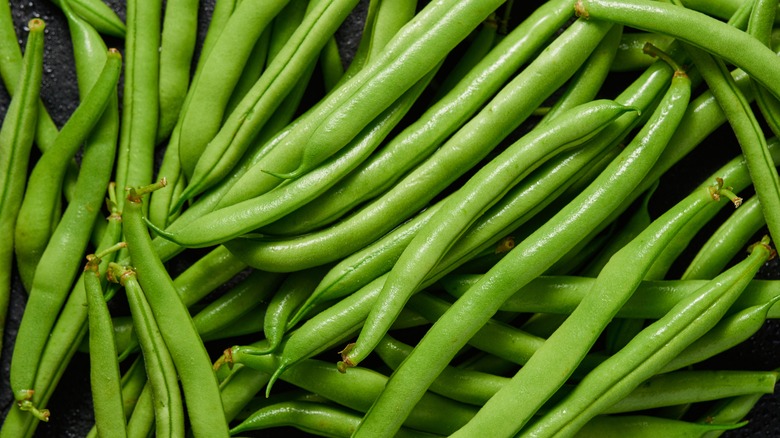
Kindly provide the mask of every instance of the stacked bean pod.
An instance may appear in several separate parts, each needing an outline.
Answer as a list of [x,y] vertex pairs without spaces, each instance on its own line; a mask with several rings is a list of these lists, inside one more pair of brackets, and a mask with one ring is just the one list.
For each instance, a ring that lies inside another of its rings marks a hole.
[[[780,69],[777,1],[550,0],[545,2],[368,0],[186,1],[134,0],[110,7],[96,0],[58,0],[52,4],[0,5],[0,75],[9,98],[0,107],[0,223],[2,251],[0,314],[4,327],[1,437],[76,435],[99,436],[265,436],[295,428],[318,436],[739,436],[778,427],[754,414],[772,399],[780,362],[776,354],[747,356],[751,339],[769,334],[780,314],[774,243],[780,236],[780,139]],[[72,67],[52,64],[50,48],[65,42],[75,64],[72,93],[46,85]],[[62,115],[50,102],[78,102]]]

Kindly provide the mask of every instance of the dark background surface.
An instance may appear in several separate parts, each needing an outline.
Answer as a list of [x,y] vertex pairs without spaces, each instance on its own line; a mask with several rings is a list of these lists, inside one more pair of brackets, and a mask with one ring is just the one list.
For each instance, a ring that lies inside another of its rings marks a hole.
[[[78,94],[67,24],[61,12],[47,0],[19,1],[13,0],[12,4],[14,21],[22,44],[25,38],[24,24],[32,18],[39,17],[47,22],[44,61],[44,76],[41,94],[56,124],[61,127],[78,104]],[[89,393],[88,356],[79,353],[75,356],[48,407],[55,413],[50,423],[39,427],[36,436],[43,437],[83,437],[93,424],[91,397]],[[722,129],[710,138],[707,145],[700,148],[676,167],[663,181],[658,196],[654,197],[653,207],[656,212],[665,210],[696,185],[715,168],[738,152],[738,147],[728,129]],[[780,342],[780,324],[776,321],[769,321],[762,330],[745,343],[709,362],[711,367],[721,369],[769,370],[780,367],[780,356],[778,346]],[[15,284],[2,351],[0,391],[0,414],[4,417],[13,400],[7,378],[14,339],[26,298],[17,279]],[[777,396],[765,396],[749,417],[750,424],[741,430],[727,432],[726,436],[737,437],[780,436]],[[342,28],[337,36],[341,48],[347,58],[359,39],[361,24],[367,1],[362,1],[359,8]],[[213,0],[201,1],[201,41],[213,7]],[[780,278],[779,264],[775,260],[761,272],[762,278]],[[0,83],[0,116],[5,115],[10,98]],[[109,0],[110,4],[124,20],[124,2]],[[522,16],[521,8],[529,8],[539,2],[515,2],[515,12]],[[122,40],[107,39],[109,47],[122,47]],[[38,157],[35,151],[33,161]]]

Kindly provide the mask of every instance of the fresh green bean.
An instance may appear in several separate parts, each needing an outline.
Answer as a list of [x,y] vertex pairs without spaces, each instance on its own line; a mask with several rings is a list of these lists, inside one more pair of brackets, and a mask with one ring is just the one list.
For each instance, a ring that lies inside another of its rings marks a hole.
[[27,25],[30,30],[26,45],[24,62],[20,69],[22,75],[17,78],[18,92],[11,102],[0,130],[0,197],[0,339],[2,339],[11,290],[14,243],[14,230],[16,226],[18,210],[22,202],[25,189],[26,174],[34,137],[33,132],[38,120],[39,109],[36,102],[39,96],[41,84],[43,56],[43,35],[45,24],[41,19],[34,19]]
[[[0,76],[9,94],[13,97],[18,89],[17,84],[23,68],[23,59],[22,54],[14,27],[9,3],[0,5],[0,60]],[[38,104],[38,122],[35,127],[35,141],[42,152],[48,149],[54,141],[59,132],[40,98]],[[68,191],[68,196],[73,192]]]
[[300,10],[296,2],[290,2],[286,6],[275,18],[271,25],[265,28],[263,32],[258,38],[250,54],[238,80],[226,105],[225,114],[230,115],[236,107],[261,76],[267,64],[269,52],[270,39],[272,34],[272,30],[276,29],[276,21],[283,17],[286,18],[287,14],[296,15],[300,15],[306,10],[305,6]]
[[157,436],[182,436],[184,432],[184,411],[174,362],[163,338],[150,306],[145,297],[145,293],[138,281],[136,274],[131,267],[123,267],[117,264],[112,264],[109,268],[109,277],[112,281],[120,283],[124,286],[133,319],[135,332],[138,338],[142,350],[149,383],[154,400],[156,432]]
[[[249,312],[261,312],[255,307],[258,303],[267,302],[282,280],[282,276],[278,274],[256,271],[229,292],[217,299],[193,316],[193,321],[201,337],[206,338],[216,335],[222,330],[231,325],[243,315]],[[262,329],[262,325],[257,327],[258,331]]]
[[[48,268],[34,276],[29,301],[21,322],[11,369],[11,380],[15,393],[32,389],[41,357],[50,331],[78,273],[79,260],[89,241],[92,227],[95,222],[109,182],[116,145],[116,138],[108,139],[108,135],[115,134],[116,125],[105,123],[104,138],[94,138],[85,151],[76,187],[76,195],[68,205],[40,260]],[[94,71],[91,78],[82,74],[82,83],[94,83]],[[84,59],[82,67],[93,65],[94,59]],[[105,52],[95,51],[101,56],[106,56]],[[104,57],[99,66],[105,63]]]
[[[444,98],[437,101],[418,119],[392,140],[364,165],[337,184],[322,196],[288,216],[289,220],[265,228],[269,233],[285,235],[297,234],[320,227],[338,218],[361,203],[385,191],[420,162],[430,155],[496,93],[523,63],[527,62],[547,40],[571,15],[568,1],[546,2],[524,21],[493,50]],[[540,99],[526,104],[533,107]],[[394,2],[381,2],[383,9],[385,4]],[[563,55],[555,59],[565,59]]]
[[717,275],[740,250],[747,246],[748,240],[753,236],[766,224],[758,198],[754,196],[747,201],[724,221],[701,248],[682,275],[681,279],[708,279]]
[[[87,333],[87,308],[86,295],[82,275],[76,283],[54,327],[49,335],[50,339],[40,359],[39,371],[35,377],[34,387],[38,389],[31,399],[35,405],[45,406],[64,372],[72,356],[76,353],[78,346]],[[8,413],[0,431],[0,437],[7,438],[32,437],[39,419],[20,410],[12,409]],[[108,224],[102,240],[95,251],[100,252],[116,244],[121,239],[121,215],[111,214],[108,218]],[[115,253],[104,256],[99,268],[102,277],[106,271],[109,262],[113,260]],[[116,200],[115,191],[110,184],[109,189],[109,199]],[[113,212],[117,211],[115,202],[111,202]]]
[[746,340],[760,329],[764,323],[769,310],[780,298],[777,297],[763,304],[750,307],[723,318],[722,320],[705,334],[689,346],[663,368],[661,372],[677,369],[702,361],[737,345]]
[[148,437],[155,427],[155,402],[151,383],[148,380],[144,385],[136,404],[128,420],[127,431],[128,437],[133,438],[139,438]]
[[[362,412],[366,411],[387,380],[385,376],[373,370],[365,368],[355,368],[345,375],[338,372],[330,363],[314,360],[306,360],[285,371],[280,378],[303,389],[318,393],[346,407]],[[431,393],[426,393],[404,424],[409,427],[434,433],[445,434],[452,433],[461,424],[473,415],[475,408]],[[222,361],[214,366],[219,366],[224,363],[239,363],[266,372],[274,371],[279,360],[273,355],[256,355],[252,352],[257,348],[263,348],[260,343],[255,347],[234,347],[226,351]],[[353,370],[359,371],[351,376]],[[346,392],[344,388],[351,388]]]
[[99,270],[100,256],[94,254],[87,257],[87,263],[85,267],[84,283],[89,309],[90,378],[96,426],[101,436],[108,437],[126,437],[126,428],[121,387],[121,381],[114,333],[109,310],[106,305],[101,284]]
[[179,123],[181,128],[177,146],[183,171],[191,182],[196,164],[206,148],[207,143],[212,140],[220,128],[227,103],[244,66],[256,42],[265,29],[290,0],[273,0],[262,5],[252,2],[239,2],[203,61],[199,72],[195,76],[189,90],[186,104],[182,108]]
[[[127,34],[125,40],[125,63],[121,126],[119,150],[116,163],[115,181],[120,188],[150,184],[153,176],[154,153],[159,109],[159,60],[161,11],[162,7],[161,0],[132,0],[127,2]],[[119,202],[121,208],[124,203],[124,198],[120,197]]]
[[[361,417],[352,411],[327,404],[303,401],[287,401],[267,406],[257,411],[251,415],[239,425],[231,429],[231,433],[235,434],[252,430],[257,430],[283,426],[292,426],[302,431],[322,436],[339,437],[349,438],[359,424]],[[425,437],[430,437],[431,434],[417,431],[413,429],[402,428],[396,436],[400,438]]]
[[[734,424],[739,422],[745,418],[764,394],[758,393],[728,398],[723,400],[711,408],[699,421],[707,423]],[[713,431],[702,436],[705,438],[715,438],[721,436],[720,431]]]
[[761,202],[762,210],[771,235],[780,237],[780,179],[767,147],[766,139],[747,101],[735,85],[733,79],[722,62],[697,49],[689,48],[688,52],[724,111],[730,124],[734,131],[747,162],[753,182],[754,187]]
[[275,351],[282,342],[282,338],[287,331],[289,319],[295,309],[310,296],[324,275],[325,267],[319,267],[290,274],[278,289],[269,303],[264,321],[264,334],[268,342],[269,353]]
[[448,93],[489,53],[494,46],[498,28],[498,24],[496,21],[495,14],[491,14],[482,23],[478,29],[474,31],[472,37],[463,53],[459,53],[457,61],[448,73],[436,91],[436,95],[435,100],[446,95]]
[[116,86],[121,69],[122,59],[119,51],[112,49],[107,52],[105,63],[98,79],[64,126],[51,148],[36,164],[29,178],[25,196],[18,213],[18,223],[15,230],[15,250],[19,272],[24,284],[29,291],[32,286],[34,274],[39,261],[60,218],[59,206],[63,181],[70,161],[90,134],[116,92]]
[[644,32],[625,32],[623,34],[612,64],[609,71],[616,72],[622,72],[640,70],[647,68],[654,60],[644,52],[643,48],[647,42],[665,51],[672,41],[671,37],[654,33]]
[[[550,47],[506,87],[474,118],[424,163],[407,175],[387,193],[336,226],[297,238],[266,242],[253,242],[247,239],[235,240],[227,244],[232,251],[253,266],[269,270],[294,270],[326,263],[347,255],[371,242],[424,206],[433,196],[482,159],[506,135],[531,113],[534,108],[572,73],[568,68],[554,68],[555,75],[538,73],[553,62],[559,64],[562,59],[570,61],[574,67],[579,66],[611,26],[578,21],[552,43]],[[492,135],[484,135],[488,128]]]
[[166,1],[161,36],[159,62],[159,112],[156,137],[158,143],[169,136],[178,118],[180,109],[183,103],[189,83],[191,64],[196,42],[198,18],[198,1],[194,0]]
[[610,101],[596,101],[592,103],[580,105],[562,113],[558,118],[540,125],[484,166],[459,189],[422,229],[406,248],[391,271],[375,306],[369,314],[364,327],[354,346],[343,359],[344,366],[349,367],[361,362],[384,335],[403,306],[457,238],[485,211],[532,170],[552,155],[580,145],[618,117],[631,109]]
[[[358,430],[358,434],[372,435],[372,431],[396,429],[397,417],[403,417],[406,409],[396,405],[399,400],[415,400],[422,387],[427,387],[454,353],[497,309],[502,301],[553,264],[566,249],[583,237],[583,229],[588,229],[608,215],[611,208],[618,205],[635,183],[624,181],[635,178],[639,181],[655,162],[682,115],[675,111],[656,110],[650,120],[619,157],[637,157],[630,159],[614,161],[592,184],[553,218],[518,245],[491,269],[490,274],[457,301],[447,313],[428,331],[428,335],[418,345],[415,351],[395,373]],[[684,112],[687,101],[684,76],[677,76],[677,86],[667,94],[666,102],[658,108],[680,109]],[[536,263],[529,264],[516,261],[532,256]],[[396,419],[384,414],[391,411]]]
[[414,86],[353,140],[354,145],[337,154],[320,167],[289,183],[258,197],[213,211],[189,223],[187,227],[177,234],[169,233],[163,230],[156,230],[158,234],[183,246],[207,246],[217,243],[222,243],[283,217],[288,212],[317,197],[334,184],[343,176],[353,169],[368,156],[403,118],[434,76],[435,69]]
[[406,24],[413,18],[416,12],[417,2],[413,0],[394,1],[370,0],[363,30],[361,35],[361,39],[354,56],[343,78],[348,79],[358,72],[366,63],[379,56],[387,44],[399,31]]
[[[264,73],[221,126],[215,126],[219,131],[200,141],[200,153],[193,157],[189,170],[187,160],[182,156],[182,163],[185,173],[191,172],[189,185],[178,202],[179,205],[211,186],[227,175],[247,149],[249,144],[292,88],[298,81],[298,76],[313,63],[330,35],[334,33],[337,27],[356,4],[356,0],[327,0],[310,5],[311,10],[277,56],[274,57]],[[274,186],[278,184],[279,180],[270,176],[275,182]]]
[[709,52],[714,53],[745,71],[754,79],[772,92],[776,97],[780,96],[780,85],[773,79],[780,71],[780,60],[772,51],[750,36],[716,19],[694,11],[668,4],[646,0],[578,0],[576,8],[579,15],[595,19],[619,22],[625,25],[648,31],[666,34],[691,44]]
[[660,417],[633,415],[631,416],[596,416],[591,420],[577,433],[577,437],[585,438],[590,437],[598,437],[603,438],[631,436],[637,438],[650,438],[661,436],[672,438],[681,438],[697,436],[714,431],[722,431],[740,428],[744,423],[731,425],[688,422]]
[[210,366],[211,362],[203,344],[198,336],[191,318],[177,292],[161,261],[154,252],[149,235],[142,217],[141,197],[146,190],[153,189],[154,185],[146,189],[131,189],[124,207],[124,227],[129,253],[138,274],[139,281],[145,292],[154,291],[146,296],[166,344],[170,352],[180,378],[191,426],[195,435],[212,436],[228,436],[227,424],[224,418],[216,378]]
[[335,36],[331,36],[328,40],[321,53],[319,59],[319,64],[322,71],[323,81],[323,85],[327,93],[335,88],[343,76],[344,72],[344,65],[342,61],[337,42]]
[[73,10],[76,13],[99,32],[103,34],[119,38],[124,38],[126,34],[126,26],[113,10],[107,5],[101,1],[97,0],[54,0],[51,1],[61,9],[64,9],[63,1],[68,1],[69,5]]
[[682,301],[668,314],[645,329],[623,349],[608,359],[588,375],[569,396],[554,409],[523,433],[537,436],[550,436],[556,433],[572,433],[595,415],[621,398],[661,368],[686,347],[715,325],[773,251],[768,246],[768,238],[753,246],[750,256],[709,283],[696,295]]

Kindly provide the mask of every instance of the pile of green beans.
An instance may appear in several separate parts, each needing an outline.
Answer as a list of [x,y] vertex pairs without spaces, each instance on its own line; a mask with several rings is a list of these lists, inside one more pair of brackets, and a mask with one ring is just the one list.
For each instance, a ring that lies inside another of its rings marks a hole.
[[[780,296],[775,244],[780,237],[780,8],[776,0],[202,0],[136,0],[104,3],[98,0],[37,0],[20,4],[0,0],[0,359],[0,438],[47,436],[130,437],[286,436],[292,427],[308,435],[335,437],[450,436],[471,437],[754,436],[777,428],[776,416],[757,417],[775,398],[780,356],[757,340],[777,333]],[[48,85],[61,76],[73,77],[71,89]],[[57,62],[50,51],[63,43],[68,49]]]

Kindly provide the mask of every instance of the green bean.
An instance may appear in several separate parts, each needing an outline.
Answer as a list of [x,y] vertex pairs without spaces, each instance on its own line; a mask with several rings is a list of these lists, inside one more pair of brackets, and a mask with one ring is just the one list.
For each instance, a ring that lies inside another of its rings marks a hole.
[[145,297],[146,293],[139,284],[136,274],[131,267],[123,267],[117,264],[112,264],[109,268],[110,279],[115,282],[119,282],[124,286],[133,319],[135,330],[142,350],[149,383],[154,401],[156,432],[157,436],[182,436],[184,432],[184,410],[179,388],[175,366],[149,304]]
[[335,88],[344,74],[344,67],[335,36],[331,36],[328,40],[319,58],[319,62],[323,77],[323,84],[326,92],[328,92]]
[[578,14],[600,20],[617,21],[629,26],[644,30],[666,34],[674,37],[717,55],[744,70],[754,79],[772,92],[776,97],[780,96],[780,84],[771,78],[776,77],[780,68],[780,60],[772,51],[750,36],[718,20],[694,11],[660,2],[641,0],[614,1],[610,0],[578,0],[577,5]]
[[73,10],[76,13],[99,32],[103,34],[119,38],[124,38],[126,34],[126,26],[113,10],[107,5],[101,1],[95,0],[53,0],[53,3],[63,10],[63,1],[68,1],[69,5]]
[[51,148],[36,164],[29,178],[25,196],[19,210],[18,223],[15,230],[15,250],[19,272],[24,284],[29,291],[32,286],[34,274],[39,261],[60,218],[59,204],[64,177],[70,161],[90,134],[116,92],[116,86],[121,69],[122,59],[119,51],[112,49],[107,52],[106,60],[98,79],[64,126]]
[[[759,393],[733,397],[725,399],[711,408],[699,421],[710,423],[730,424],[737,423],[746,417],[763,395]],[[705,438],[716,438],[722,434],[719,432],[710,432],[702,436]]]
[[251,2],[239,2],[208,53],[192,83],[178,123],[181,125],[178,148],[180,160],[184,173],[192,181],[193,173],[200,156],[206,148],[206,144],[213,139],[220,127],[227,103],[244,66],[257,40],[274,18],[290,0],[275,0],[261,5]]
[[[120,188],[143,185],[152,183],[154,154],[159,108],[159,60],[161,9],[161,0],[133,0],[127,2],[127,34],[125,40],[125,64],[120,141],[116,167],[115,180]],[[119,197],[120,208],[124,203],[124,198]]]
[[391,271],[375,306],[369,314],[364,327],[354,346],[343,359],[344,366],[350,367],[363,360],[385,333],[400,310],[453,243],[477,217],[504,195],[535,167],[544,162],[547,157],[566,149],[575,147],[590,138],[612,121],[631,109],[610,101],[595,101],[563,112],[557,119],[540,125],[484,166],[459,189],[422,229],[406,248]]
[[616,52],[614,60],[610,68],[611,72],[622,72],[640,70],[648,67],[654,60],[644,52],[643,48],[647,42],[665,51],[671,43],[673,39],[667,36],[654,33],[644,32],[627,32],[622,34],[620,43]]
[[275,351],[282,342],[282,338],[288,329],[288,321],[293,311],[305,300],[309,297],[324,275],[324,267],[317,267],[291,274],[287,277],[269,302],[264,321],[264,334],[268,342],[268,353]]
[[599,437],[603,438],[631,436],[637,438],[650,438],[660,436],[672,438],[681,438],[697,436],[713,431],[722,431],[740,428],[745,423],[732,425],[697,423],[688,422],[660,417],[633,415],[631,416],[596,416],[591,420],[577,433],[577,437]]
[[747,101],[734,84],[733,79],[728,73],[724,64],[706,53],[690,47],[688,51],[722,108],[737,137],[739,143],[747,162],[756,192],[761,202],[762,210],[771,235],[780,237],[780,210],[780,192],[780,177],[767,149],[767,144],[761,128]]
[[154,252],[149,235],[142,217],[141,197],[146,190],[153,189],[154,185],[146,189],[131,189],[124,207],[124,227],[129,253],[138,274],[139,281],[145,292],[154,290],[156,293],[147,293],[146,296],[180,377],[191,426],[195,435],[214,436],[227,436],[227,428],[218,393],[217,381],[210,366],[211,362],[188,313],[161,261]]
[[[251,415],[239,425],[231,429],[231,433],[235,434],[252,430],[257,430],[283,426],[292,426],[302,431],[322,436],[339,437],[350,437],[359,424],[361,417],[353,412],[328,404],[303,401],[287,401],[264,407]],[[401,437],[431,437],[431,434],[410,429],[402,428],[396,436]]]
[[747,4],[751,3],[750,1],[734,0],[719,0],[715,1],[707,0],[684,0],[682,3],[687,7],[721,19],[729,19],[734,16],[736,12]]
[[724,221],[701,248],[682,275],[681,279],[708,279],[716,276],[740,250],[745,247],[749,239],[753,236],[766,224],[758,198],[754,196],[747,201]]
[[491,14],[480,26],[473,34],[468,46],[461,55],[459,52],[457,61],[448,72],[447,76],[443,80],[437,90],[434,99],[437,100],[451,91],[453,87],[465,77],[493,48],[496,41],[496,36],[498,28],[498,24],[496,21],[495,14]]
[[569,82],[565,91],[558,99],[543,118],[542,122],[550,120],[567,109],[593,100],[601,88],[609,72],[609,68],[613,61],[623,30],[622,26],[617,25],[611,28]]
[[[72,290],[57,322],[49,335],[50,340],[47,344],[40,359],[39,371],[35,377],[34,387],[38,389],[32,399],[33,403],[39,406],[45,406],[48,401],[71,358],[77,350],[78,346],[87,333],[87,308],[86,295],[82,275],[76,283]],[[9,437],[17,438],[23,436],[32,436],[38,423],[38,419],[19,410],[11,409],[8,414],[0,430],[0,436],[4,438]],[[97,247],[98,253],[116,244],[121,239],[121,217],[117,214],[111,214],[108,218],[108,224],[102,240]],[[109,262],[113,260],[115,253],[111,253],[103,258],[99,268],[102,276],[106,271]],[[109,189],[109,198],[115,200],[115,191],[110,184]],[[112,211],[116,211],[116,203],[112,202]]]
[[[448,95],[435,103],[420,117],[361,167],[320,197],[289,216],[289,221],[266,228],[272,234],[296,234],[319,227],[341,216],[364,201],[385,191],[421,161],[430,155],[496,93],[519,67],[528,60],[571,15],[570,6],[567,1],[546,2],[485,57]],[[543,98],[526,103],[532,107]],[[559,70],[547,69],[548,74]],[[555,59],[566,59],[562,56]]]
[[268,383],[269,374],[244,366],[239,367],[234,367],[230,372],[230,377],[220,382],[220,391],[226,418],[231,421],[237,417],[244,408],[262,389]]
[[127,429],[128,438],[141,438],[149,436],[155,426],[155,402],[151,383],[148,380],[144,385],[135,407],[128,420]]
[[190,307],[221,285],[225,283],[245,269],[246,265],[236,258],[224,247],[220,246],[214,249],[197,261],[193,263],[183,272],[174,279],[173,283],[178,295],[186,306]]
[[183,103],[189,83],[191,64],[196,42],[198,15],[198,2],[194,0],[186,1],[170,1],[166,2],[161,38],[159,62],[159,117],[156,136],[158,143],[169,136],[178,118],[180,109]]
[[342,79],[348,79],[358,72],[368,62],[374,58],[381,56],[381,52],[398,31],[414,17],[418,3],[412,0],[396,1],[391,2],[379,0],[369,1],[368,9],[363,30],[361,35],[361,39],[354,56]]
[[45,24],[41,19],[34,19],[28,25],[29,31],[23,65],[20,69],[21,75],[17,78],[18,92],[12,100],[0,130],[0,196],[0,250],[0,340],[4,331],[11,290],[14,243],[14,230],[16,226],[18,210],[22,202],[25,189],[26,174],[33,141],[34,128],[37,123],[39,110],[37,103],[41,85],[43,54],[43,35]]
[[267,171],[280,177],[287,178],[301,175],[340,149],[382,111],[443,59],[444,55],[463,39],[502,2],[492,0],[488,2],[447,2],[429,4],[400,32],[388,43],[381,56],[368,64],[335,92],[328,95],[311,115],[283,144],[292,146],[305,139],[305,146],[296,153],[284,167],[266,167]]
[[[13,96],[19,88],[17,84],[23,68],[23,59],[13,22],[10,4],[0,4],[0,59],[4,60],[0,64],[0,75],[8,93]],[[42,152],[48,149],[54,141],[59,132],[40,98],[38,104],[38,121],[35,127],[35,141]],[[68,191],[67,197],[73,192]]]
[[[303,389],[315,392],[346,407],[363,412],[367,410],[387,380],[385,376],[370,369],[357,367],[344,376],[328,363],[310,359],[299,363],[285,371],[280,378]],[[431,393],[426,393],[404,424],[409,427],[434,433],[447,434],[451,433],[472,416],[475,408]],[[218,362],[215,366],[219,366],[223,363],[240,363],[267,373],[275,370],[278,360],[272,355],[256,355],[252,352],[258,347],[233,347],[225,352],[222,362]],[[344,388],[351,388],[346,392]],[[257,346],[262,349],[262,344]],[[355,375],[350,375],[356,370]]]
[[[619,157],[640,156],[630,160],[617,159],[584,191],[553,218],[518,245],[491,269],[490,273],[458,300],[446,314],[428,331],[428,335],[420,342],[414,352],[395,373],[357,432],[371,435],[372,431],[396,429],[397,421],[382,412],[392,412],[394,417],[403,417],[407,410],[395,404],[401,400],[415,400],[421,389],[428,386],[451,356],[497,309],[502,301],[554,263],[568,247],[582,238],[584,230],[601,221],[612,207],[619,205],[623,196],[632,190],[633,182],[625,182],[628,178],[640,180],[644,174],[655,162],[682,115],[678,110],[684,111],[687,98],[684,76],[675,76],[677,85],[667,92],[666,102],[658,106],[672,111],[657,109],[650,120]],[[516,261],[532,257],[537,261],[533,265]]]
[[660,369],[686,347],[715,325],[773,251],[768,246],[768,238],[753,246],[750,256],[706,285],[694,296],[682,301],[668,314],[645,329],[623,349],[608,359],[588,375],[569,396],[552,411],[537,422],[525,433],[537,436],[549,436],[555,433],[572,433],[588,420],[629,392],[647,378]]
[[110,437],[126,437],[126,430],[119,367],[113,328],[109,311],[106,305],[99,273],[100,255],[93,254],[87,257],[87,263],[85,267],[84,283],[89,309],[90,378],[96,426],[101,436]]
[[729,349],[746,340],[755,333],[763,326],[769,310],[780,298],[777,297],[763,304],[750,307],[723,318],[722,320],[705,334],[689,346],[663,368],[661,372],[677,369],[702,361]]
[[[200,149],[186,152],[196,154],[188,164],[187,158],[182,156],[182,163],[185,173],[191,174],[189,185],[178,201],[179,205],[213,185],[230,171],[247,149],[251,141],[298,80],[299,75],[312,64],[325,43],[327,37],[333,33],[355,4],[357,0],[329,0],[310,5],[311,10],[277,56],[274,57],[264,73],[221,126],[214,126],[214,132],[202,138],[199,143],[188,146]],[[223,65],[218,65],[218,77],[221,78]],[[278,178],[272,178],[276,184],[279,182]],[[180,156],[184,152],[180,147]],[[213,105],[209,100],[206,105]]]
[[[243,315],[249,312],[260,312],[260,310],[253,307],[262,302],[267,302],[282,280],[281,276],[277,274],[256,271],[230,291],[211,303],[192,317],[193,321],[201,337],[206,338],[216,335],[222,330],[231,325]],[[258,331],[262,329],[262,325],[257,327]]]
[[[78,259],[84,253],[110,178],[116,144],[115,138],[109,142],[107,137],[92,142],[88,145],[82,160],[82,167],[76,186],[76,195],[68,205],[40,260],[47,269],[41,271],[34,277],[29,301],[21,322],[11,369],[12,386],[17,394],[32,389],[43,350],[50,331],[77,275],[79,264]],[[116,125],[106,123],[103,135],[115,134]],[[84,60],[85,65],[92,61]]]
[[208,246],[216,243],[220,243],[249,232],[261,226],[283,217],[288,212],[315,198],[330,187],[367,157],[403,118],[434,76],[435,70],[425,77],[385,111],[380,117],[353,140],[354,145],[337,154],[320,167],[299,178],[255,198],[213,211],[189,223],[187,227],[177,234],[169,233],[163,230],[156,230],[158,234],[183,246]]
[[[767,47],[771,49],[773,24],[778,8],[775,2],[763,1],[756,1],[753,7],[748,26],[748,32]],[[762,87],[756,84],[753,84],[754,91],[756,96],[756,102],[768,126],[775,136],[780,136],[780,100],[770,94]]]
[[658,374],[644,381],[627,396],[606,409],[604,413],[624,413],[690,403],[716,400],[734,396],[756,393],[770,393],[777,380],[777,373],[769,371],[734,371],[696,370],[694,371],[680,371]]
[[289,2],[286,6],[277,16],[270,26],[267,26],[263,32],[258,38],[250,54],[238,80],[226,105],[225,114],[230,115],[236,107],[261,76],[266,66],[268,59],[269,46],[272,30],[276,29],[275,21],[283,17],[287,18],[286,14],[300,15],[306,10],[305,6],[301,9],[292,6],[300,6],[293,2]]
[[[556,76],[547,73],[542,75],[538,69],[546,68],[554,59],[557,64],[564,58],[577,67],[609,29],[608,25],[580,22],[569,28],[538,58],[495,97],[482,112],[468,123],[430,158],[397,184],[387,193],[357,213],[333,227],[297,238],[257,243],[247,239],[235,240],[227,244],[233,252],[253,266],[269,270],[296,270],[325,263],[347,255],[371,242],[425,205],[433,196],[482,159],[513,128],[528,116],[537,105],[571,74],[567,67],[554,69]],[[491,135],[485,135],[485,129],[490,129]]]
[[331,404],[329,400],[316,394],[297,389],[295,389],[280,393],[274,394],[267,398],[259,396],[254,397],[240,410],[236,416],[236,420],[242,421],[246,419],[256,411],[280,402],[288,402],[293,401]]
[[[507,312],[570,314],[595,281],[593,278],[564,276],[558,277],[548,277],[542,276],[532,281],[504,302],[500,309]],[[617,313],[617,317],[626,318],[659,319],[684,297],[692,293],[707,282],[703,280],[666,280],[664,281],[643,281],[629,300]],[[777,282],[766,280],[753,280],[733,306],[733,312],[762,304],[772,300],[778,295]],[[460,297],[479,280],[480,275],[455,275],[445,277],[440,280],[446,291],[456,297]],[[770,309],[768,317],[777,318],[780,314],[780,307]]]

